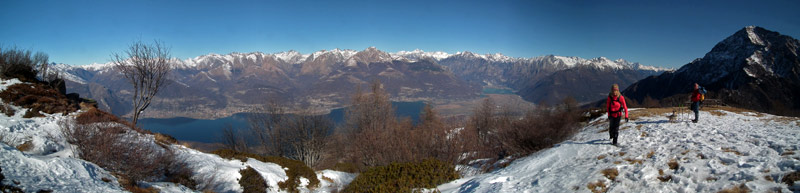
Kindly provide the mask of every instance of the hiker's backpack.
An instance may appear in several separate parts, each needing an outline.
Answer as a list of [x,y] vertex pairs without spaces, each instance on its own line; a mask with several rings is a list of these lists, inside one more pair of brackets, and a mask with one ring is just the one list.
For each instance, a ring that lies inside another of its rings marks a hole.
[[705,88],[704,87],[700,87],[699,89],[700,97],[700,101],[704,101],[705,97],[705,95],[707,92]]

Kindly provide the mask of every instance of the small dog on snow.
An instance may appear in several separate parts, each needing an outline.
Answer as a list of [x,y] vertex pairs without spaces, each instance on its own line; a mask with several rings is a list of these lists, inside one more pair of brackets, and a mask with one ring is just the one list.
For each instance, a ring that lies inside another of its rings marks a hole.
[[677,111],[673,110],[671,115],[668,115],[667,118],[668,118],[670,122],[676,122],[676,116],[677,118],[676,112]]

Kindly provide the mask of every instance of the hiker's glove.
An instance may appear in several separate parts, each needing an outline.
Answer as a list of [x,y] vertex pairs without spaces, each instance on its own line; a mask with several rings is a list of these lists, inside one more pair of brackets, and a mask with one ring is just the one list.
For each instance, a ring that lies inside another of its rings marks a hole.
[[625,118],[626,123],[629,122],[629,118]]

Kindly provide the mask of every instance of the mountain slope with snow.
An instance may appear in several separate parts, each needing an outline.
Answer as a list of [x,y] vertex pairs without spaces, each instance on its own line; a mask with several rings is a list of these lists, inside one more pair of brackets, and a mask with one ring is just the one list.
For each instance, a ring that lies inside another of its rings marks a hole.
[[[653,109],[635,109],[630,112],[633,117],[641,116],[621,125],[619,146],[610,145],[607,130],[608,125],[605,116],[592,121],[574,137],[553,147],[515,161],[505,168],[488,173],[457,180],[437,187],[443,192],[589,192],[588,185],[601,183],[610,192],[715,192],[742,184],[755,192],[780,191],[785,192],[800,191],[800,183],[790,187],[780,181],[785,174],[800,170],[800,157],[797,153],[800,148],[800,119],[758,113],[716,109],[701,111],[699,124],[686,121],[668,122],[666,116],[669,109],[661,111]],[[603,175],[602,170],[615,170],[619,173],[612,179]],[[669,163],[673,161],[677,164],[671,169]]]
[[641,80],[627,88],[623,91],[623,95],[641,103],[648,96],[657,100],[661,100],[663,104],[674,99],[684,99],[696,83],[706,88],[710,94],[706,98],[718,99],[726,104],[781,115],[800,115],[800,69],[800,40],[777,32],[754,26],[748,26],[743,28],[716,44],[703,58],[699,58],[681,67],[677,70]]
[[[0,107],[13,109],[15,113],[11,116],[0,112],[0,171],[4,178],[0,183],[19,188],[26,192],[36,192],[41,190],[57,192],[125,192],[115,176],[110,172],[94,163],[78,158],[78,146],[68,143],[62,131],[61,125],[76,118],[83,110],[65,115],[43,113],[45,117],[24,118],[23,116],[28,109],[13,105],[0,100]],[[250,166],[259,172],[269,186],[269,192],[282,192],[277,184],[288,179],[285,168],[277,164],[250,159],[246,161],[224,159],[217,155],[202,152],[176,144],[157,144],[154,135],[127,131],[125,139],[138,141],[138,145],[169,149],[173,154],[175,159],[182,161],[191,172],[190,178],[198,183],[198,187],[188,187],[178,184],[166,182],[143,182],[164,192],[195,192],[194,188],[216,192],[241,192],[242,188],[237,181],[242,177],[238,171]],[[355,174],[326,170],[317,172],[317,178],[326,177],[332,181],[321,180],[320,187],[309,189],[305,187],[297,187],[304,192],[335,192],[340,190],[354,178]],[[10,80],[0,80],[0,93],[13,84],[31,84],[12,79]]]

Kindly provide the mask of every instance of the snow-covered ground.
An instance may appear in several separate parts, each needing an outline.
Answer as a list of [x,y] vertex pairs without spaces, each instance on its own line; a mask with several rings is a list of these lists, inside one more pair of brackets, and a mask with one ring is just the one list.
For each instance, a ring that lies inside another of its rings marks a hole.
[[[66,119],[72,119],[81,112],[75,112],[65,116],[58,114],[44,114],[46,117],[32,118],[21,118],[27,109],[1,102],[16,111],[15,115],[10,116],[0,113],[0,167],[5,178],[2,183],[20,188],[27,192],[35,192],[41,190],[51,190],[55,192],[124,192],[116,178],[107,171],[92,163],[76,158],[70,146],[63,137],[60,131],[59,122]],[[249,166],[258,171],[270,187],[269,192],[282,192],[278,187],[277,183],[287,179],[285,168],[273,163],[266,163],[251,159],[245,162],[220,158],[219,156],[202,152],[179,145],[169,146],[178,158],[186,161],[193,172],[192,177],[202,188],[212,190],[216,192],[241,192],[242,190],[238,183],[240,176],[239,171]],[[317,172],[320,179],[320,187],[312,190],[300,187],[301,192],[330,192],[341,189],[353,179],[356,175],[348,173],[325,170]],[[191,189],[175,183],[159,182],[146,183],[165,192],[197,192]],[[0,93],[12,84],[19,84],[18,79],[0,80]],[[144,142],[155,143],[153,135],[137,135]],[[23,152],[15,148],[25,143],[29,143],[31,148]],[[300,179],[307,184],[308,180]]]
[[[58,115],[50,115],[38,118],[21,118],[27,109],[11,105],[7,105],[16,111],[15,115],[10,117],[0,112],[0,167],[5,178],[2,183],[8,185],[13,185],[27,192],[35,192],[41,190],[51,190],[55,192],[122,192],[116,178],[107,171],[92,163],[72,157],[73,153],[61,136],[57,122],[67,117]],[[11,80],[0,80],[0,91],[5,90],[8,86],[20,83],[16,78]],[[24,153],[14,148],[25,143],[30,144],[31,148]]]
[[[667,121],[666,114],[646,116],[622,125],[619,146],[610,145],[607,129],[608,125],[605,117],[594,120],[571,139],[554,147],[514,161],[508,167],[488,173],[457,180],[437,187],[443,192],[590,192],[587,185],[599,182],[611,192],[713,192],[743,184],[755,192],[780,191],[785,192],[800,191],[799,186],[789,187],[779,180],[787,173],[800,170],[800,123],[799,119],[747,112],[733,112],[721,110],[701,111],[699,123]],[[608,169],[615,170],[619,173],[612,181],[601,172]],[[676,169],[671,169],[668,163],[674,160],[678,164]],[[648,109],[637,109],[632,114],[642,113]]]

